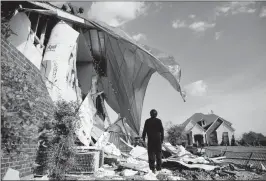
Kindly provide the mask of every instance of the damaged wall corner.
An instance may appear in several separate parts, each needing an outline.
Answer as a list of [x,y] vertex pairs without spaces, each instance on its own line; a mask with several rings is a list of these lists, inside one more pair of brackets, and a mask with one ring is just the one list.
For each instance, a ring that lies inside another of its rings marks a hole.
[[[13,68],[7,74],[17,74],[17,72],[29,74],[28,75],[27,81],[22,82],[27,85],[31,84],[37,92],[37,95],[30,93],[33,97],[29,99],[24,97],[26,95],[15,89],[9,85],[16,83],[14,79],[9,79],[10,83],[6,85],[6,82],[2,82],[2,88],[1,92],[8,91],[8,90],[13,93],[17,92],[16,95],[23,99],[19,100],[26,103],[30,100],[33,104],[32,109],[40,121],[45,121],[41,119],[44,113],[48,116],[47,117],[48,121],[53,119],[54,106],[53,102],[50,97],[40,72],[31,61],[26,58],[13,44],[6,40],[1,37],[1,69],[2,67],[1,76],[3,81],[4,74],[3,67],[5,64],[9,65]],[[29,175],[33,173],[32,169],[34,164],[37,152],[38,145],[36,139],[30,138],[29,142],[24,144],[22,152],[26,153],[29,155],[28,157],[21,155],[12,158],[12,157],[5,154],[1,155],[1,179],[3,177],[9,167],[19,171],[21,177]],[[8,121],[14,120],[19,122],[19,119],[10,118]],[[29,89],[26,91],[34,91]],[[1,106],[4,107],[3,103]],[[22,105],[19,104],[15,106]],[[17,108],[21,109],[20,107]]]

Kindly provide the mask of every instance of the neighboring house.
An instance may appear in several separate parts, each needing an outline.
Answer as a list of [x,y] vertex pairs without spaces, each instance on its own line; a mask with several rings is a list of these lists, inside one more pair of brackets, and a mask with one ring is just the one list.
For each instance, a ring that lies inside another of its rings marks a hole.
[[207,115],[200,113],[196,113],[193,115],[182,124],[180,125],[184,128],[183,133],[187,136],[188,144],[189,145],[191,145],[195,143],[200,145],[204,144],[211,145],[220,145],[222,142],[223,139],[226,143],[231,142],[232,135],[234,135],[234,133],[235,129],[232,127],[232,123],[229,122],[218,116],[214,114],[207,114]]

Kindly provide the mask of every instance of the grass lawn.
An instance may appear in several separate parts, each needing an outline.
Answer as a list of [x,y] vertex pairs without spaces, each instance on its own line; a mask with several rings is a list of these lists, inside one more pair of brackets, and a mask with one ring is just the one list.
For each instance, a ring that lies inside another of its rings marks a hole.
[[261,152],[266,153],[266,147],[254,147],[238,146],[227,146],[227,149],[226,146],[208,146],[210,147],[206,147],[204,148],[215,150],[229,151],[240,152]]

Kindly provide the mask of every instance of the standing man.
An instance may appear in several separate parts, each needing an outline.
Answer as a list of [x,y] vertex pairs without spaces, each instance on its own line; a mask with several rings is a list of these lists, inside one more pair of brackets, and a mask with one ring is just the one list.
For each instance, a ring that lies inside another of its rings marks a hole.
[[143,132],[142,137],[142,138],[145,143],[145,138],[147,133],[148,139],[148,149],[149,165],[150,169],[155,173],[155,157],[156,159],[156,170],[159,171],[161,170],[162,158],[162,145],[164,138],[164,131],[161,120],[157,118],[157,111],[154,109],[150,111],[150,114],[151,118],[147,119],[145,123]]

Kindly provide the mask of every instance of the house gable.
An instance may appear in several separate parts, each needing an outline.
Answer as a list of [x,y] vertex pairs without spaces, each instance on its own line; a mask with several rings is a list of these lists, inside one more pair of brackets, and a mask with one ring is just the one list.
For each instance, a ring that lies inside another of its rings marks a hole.
[[193,128],[191,130],[193,134],[204,134],[205,132],[205,131],[200,125],[196,124],[195,124]]
[[226,122],[223,122],[224,126],[226,126],[230,131],[234,132],[235,130],[233,127]]
[[231,141],[232,135],[234,135],[234,129],[225,122],[223,122],[216,130],[217,134],[217,138],[218,144],[221,144],[223,138],[223,134],[226,133],[227,133],[229,141]]
[[184,127],[184,131],[188,131],[193,128],[193,127],[197,122],[200,118],[200,120],[202,119],[202,115],[204,114],[201,113],[196,113],[194,114],[183,123],[182,122],[181,126]]

